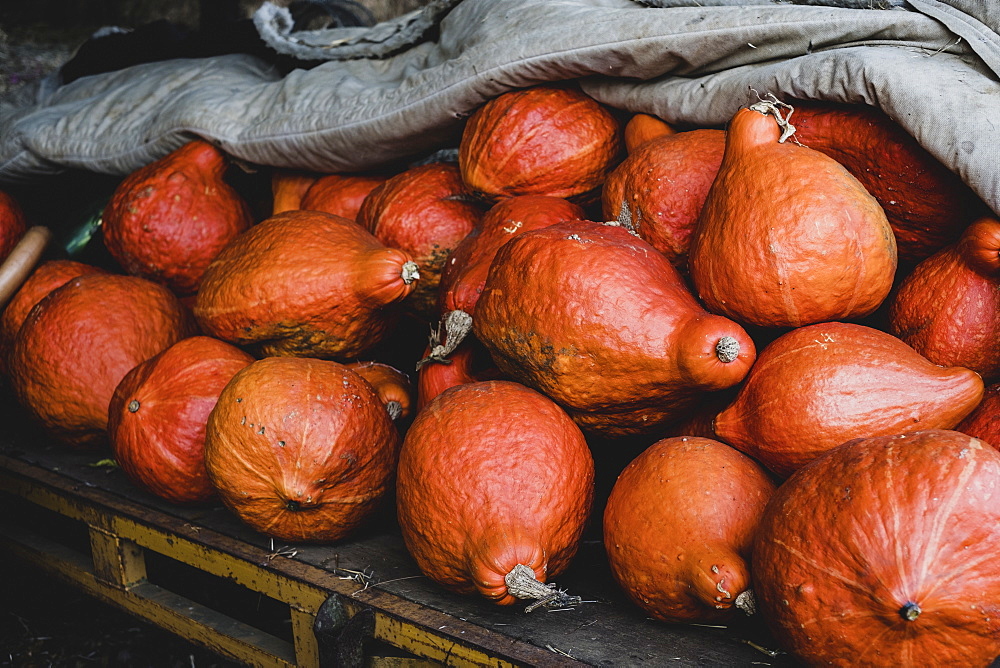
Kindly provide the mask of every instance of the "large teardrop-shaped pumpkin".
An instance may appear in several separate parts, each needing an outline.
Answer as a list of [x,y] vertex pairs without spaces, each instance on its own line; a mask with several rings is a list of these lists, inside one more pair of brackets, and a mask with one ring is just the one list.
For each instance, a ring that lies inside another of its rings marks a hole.
[[601,185],[617,157],[621,142],[621,129],[616,118],[594,99],[572,86],[543,85],[504,93],[483,104],[466,122],[459,148],[459,163],[463,179],[472,190],[494,198],[533,194],[568,198],[594,190]]
[[768,327],[796,327],[822,321],[861,318],[874,312],[891,290],[897,262],[895,239],[880,205],[843,166],[825,154],[781,139],[783,118],[775,104],[760,102],[738,111],[729,124],[722,163],[708,195],[691,242],[688,263],[697,294],[709,310],[745,323]]
[[117,187],[102,214],[102,231],[104,243],[112,257],[129,273],[165,284],[179,294],[194,294],[207,267],[224,246],[252,224],[249,208],[239,194],[223,179],[228,160],[220,150],[203,140],[194,140],[156,161],[130,174]]
[[889,330],[934,363],[947,366],[964,366],[981,374],[987,382],[1000,376],[1000,355],[997,350],[997,341],[1000,337],[1000,220],[995,217],[983,217],[967,228],[958,243],[951,244],[920,263],[902,282],[890,301]]
[[411,292],[420,273],[407,252],[385,246],[353,221],[322,212],[293,209],[269,218],[238,237],[215,259],[206,272],[193,309],[204,332],[234,344],[249,347],[260,356],[309,356],[347,360],[360,355],[380,342],[389,332],[396,316],[396,306]]
[[31,309],[15,337],[9,361],[11,384],[21,404],[55,437],[73,446],[94,446],[106,443],[109,403],[117,385],[132,368],[194,332],[193,320],[174,294],[161,285],[139,277],[100,273],[76,276],[50,293]]
[[473,317],[473,330],[504,374],[544,393],[565,408],[585,430],[609,436],[649,433],[682,416],[703,392],[727,388],[741,382],[755,359],[755,345],[743,329],[731,320],[706,312],[691,295],[677,270],[651,245],[620,227],[573,220],[524,233],[503,245],[495,257]]
[[981,441],[953,431],[931,430],[854,440],[809,463],[781,485],[763,513],[753,551],[753,576],[758,607],[781,646],[809,666],[923,666],[927,667],[988,666],[1000,652],[1000,580],[994,564],[1000,544],[1000,453]]
[[115,460],[132,483],[172,503],[189,504],[206,502],[215,496],[215,489],[209,478],[204,462],[206,424],[222,390],[236,372],[254,361],[254,357],[227,343],[207,336],[194,336],[182,340],[130,370],[116,387],[109,406],[108,434]]
[[366,380],[340,363],[312,358],[273,357],[259,360],[237,372],[221,393],[206,426],[205,464],[222,501],[242,520],[261,533],[281,540],[299,542],[332,542],[348,536],[368,518],[388,490],[398,457],[399,435],[381,400]]
[[603,518],[604,543],[613,577],[633,601],[656,619],[669,622],[710,622],[728,619],[738,607],[751,612],[750,551],[760,517],[776,486],[762,467],[747,456],[717,440],[695,437],[672,437],[655,442],[631,462],[618,477],[608,499]]
[[448,589],[465,594],[477,593],[501,605],[513,604],[520,598],[542,598],[520,595],[518,578],[525,577],[540,591],[550,591],[542,584],[563,572],[575,554],[593,501],[594,462],[584,436],[570,418],[553,401],[519,384],[507,381],[486,381],[456,386],[440,394],[419,413],[408,431],[401,450],[397,481],[397,507],[399,522],[407,548],[424,574]]
[[984,391],[982,377],[967,368],[937,366],[895,337],[879,330],[855,324],[830,322],[797,328],[779,337],[763,349],[733,402],[716,417],[714,429],[721,439],[762,462],[775,473],[784,477],[823,453],[851,439],[926,429],[951,429],[979,404]]

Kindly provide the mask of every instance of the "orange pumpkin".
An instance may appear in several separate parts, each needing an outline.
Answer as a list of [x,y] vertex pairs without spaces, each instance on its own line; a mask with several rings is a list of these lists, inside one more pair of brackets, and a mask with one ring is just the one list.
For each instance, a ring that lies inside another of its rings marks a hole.
[[0,190],[0,261],[7,257],[27,230],[27,221],[23,210],[18,201],[7,192]]
[[6,370],[8,357],[16,335],[31,309],[43,298],[52,291],[78,276],[93,273],[106,273],[103,269],[89,264],[64,259],[62,260],[48,260],[37,266],[11,299],[0,315],[0,369]]
[[92,273],[75,277],[51,292],[31,309],[15,336],[9,362],[12,386],[21,404],[56,438],[72,446],[85,447],[104,444],[107,439],[109,403],[117,385],[132,368],[194,332],[193,320],[174,294],[163,286],[142,278],[103,273]]
[[796,100],[792,120],[798,141],[833,158],[847,169],[881,205],[894,232],[900,259],[908,264],[916,263],[956,240],[967,225],[971,223],[981,205],[980,200],[962,180],[933,156],[899,125],[881,110],[867,105]]
[[709,192],[690,245],[689,265],[696,292],[709,310],[745,323],[768,327],[795,327],[822,321],[860,318],[872,313],[889,294],[896,269],[896,249],[893,233],[879,204],[842,165],[822,153],[781,139],[784,120],[776,103],[760,102],[738,111],[730,121],[722,164]]
[[272,172],[271,182],[272,196],[272,215],[291,210],[300,209],[303,197],[310,187],[320,178],[320,174],[288,169],[277,169]]
[[296,210],[275,215],[240,235],[208,266],[193,311],[204,332],[239,346],[247,346],[258,356],[309,356],[347,360],[359,356],[377,344],[389,332],[396,316],[395,307],[411,292],[420,273],[408,253],[385,246],[353,221],[323,212]]
[[764,348],[732,403],[715,418],[715,431],[719,438],[757,459],[783,478],[823,453],[853,438],[887,435],[925,429],[951,429],[979,404],[984,390],[981,377],[969,368],[936,366],[893,335],[857,324],[830,322],[801,327],[784,334]]
[[979,219],[965,230],[959,242],[946,247],[917,265],[903,281],[891,300],[889,312],[889,331],[936,364],[947,366],[963,366],[978,372],[988,381],[1000,377],[1000,359],[995,344],[1000,336],[1000,219],[991,216]]
[[482,217],[482,211],[472,199],[454,163],[436,162],[406,170],[374,188],[362,204],[356,221],[387,246],[407,252],[419,266],[421,278],[405,305],[411,313],[428,321],[436,320],[439,285],[446,260],[458,243],[476,227]]
[[1000,450],[1000,384],[995,383],[986,388],[982,400],[971,413],[962,420],[954,429],[958,431],[986,442]]
[[203,273],[220,250],[252,223],[249,208],[236,191],[223,180],[228,160],[221,151],[205,141],[195,139],[153,163],[133,172],[119,184],[103,212],[101,228],[106,249],[127,273],[163,283],[179,294],[193,294],[197,289]]
[[1000,489],[1000,453],[983,442],[953,431],[929,430],[906,434],[863,438],[844,444],[802,468],[778,488],[765,510],[755,537],[752,568],[755,594],[760,611],[781,646],[807,665],[858,666],[988,666],[1000,652],[997,612],[1000,583],[993,566],[1000,543],[1000,511],[995,500]]
[[181,340],[130,370],[117,386],[109,404],[108,432],[112,451],[116,462],[135,485],[173,503],[190,504],[206,502],[215,497],[215,489],[208,476],[204,461],[206,423],[222,390],[236,372],[254,361],[254,357],[227,343],[207,336],[195,336]]
[[447,355],[440,355],[440,359],[434,357],[434,346],[428,346],[417,370],[417,411],[422,410],[435,397],[450,387],[478,381],[498,379],[502,376],[493,364],[487,351],[472,335],[466,338],[449,351]]
[[617,159],[621,143],[621,129],[616,118],[593,98],[570,86],[543,85],[501,94],[484,104],[467,121],[459,146],[459,163],[463,179],[472,190],[493,198],[533,194],[568,198],[586,193],[599,187]]
[[391,418],[397,421],[405,422],[413,415],[415,402],[414,389],[408,376],[398,369],[390,365],[374,361],[347,363],[345,366],[359,375],[370,384],[385,406]]
[[653,617],[666,622],[713,622],[728,619],[738,606],[752,612],[749,555],[759,519],[775,487],[765,470],[744,454],[716,440],[696,437],[675,437],[658,441],[639,454],[620,474],[608,498],[603,520],[604,543],[613,576],[632,601]]
[[727,318],[707,313],[691,295],[677,270],[649,244],[620,227],[585,221],[572,221],[526,232],[505,243],[496,255],[474,313],[473,330],[504,374],[545,394],[564,407],[586,431],[613,437],[653,432],[673,420],[679,419],[704,392],[732,387],[743,379],[755,358],[754,343],[741,327]]
[[[447,589],[464,594],[477,594],[502,605],[558,593],[541,584],[563,572],[576,552],[592,504],[594,477],[594,462],[582,433],[563,411],[545,396],[510,381],[486,381],[456,386],[438,395],[417,417],[407,433],[400,454],[397,482],[397,513],[406,547],[423,573]],[[532,589],[542,592],[541,596],[530,593]]]
[[688,251],[693,233],[712,184],[717,175],[725,147],[725,131],[705,129],[660,136],[633,150],[628,157],[611,172],[604,184],[602,195],[602,207],[605,220],[616,220],[635,232],[662,253],[677,267],[686,270]]
[[366,380],[338,362],[310,358],[271,357],[257,361],[237,372],[223,390],[206,423],[205,465],[223,503],[243,521],[261,533],[284,541],[319,543],[337,541],[351,534],[368,518],[388,491],[398,456],[399,435],[381,400]]
[[667,123],[653,115],[642,113],[635,113],[625,125],[623,136],[626,150],[630,154],[643,144],[651,140],[664,136],[676,134],[675,130]]
[[358,213],[365,198],[376,188],[388,180],[389,176],[378,176],[329,174],[320,177],[305,191],[298,208],[322,211],[354,220],[358,217]]

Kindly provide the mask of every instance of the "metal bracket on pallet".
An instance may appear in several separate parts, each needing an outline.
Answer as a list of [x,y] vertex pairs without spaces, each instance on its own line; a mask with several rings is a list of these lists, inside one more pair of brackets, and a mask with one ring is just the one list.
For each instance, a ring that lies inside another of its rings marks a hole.
[[375,613],[371,608],[363,607],[351,616],[340,595],[335,593],[330,595],[317,611],[313,629],[318,644],[320,668],[362,668],[365,664],[364,643],[374,635],[375,627]]

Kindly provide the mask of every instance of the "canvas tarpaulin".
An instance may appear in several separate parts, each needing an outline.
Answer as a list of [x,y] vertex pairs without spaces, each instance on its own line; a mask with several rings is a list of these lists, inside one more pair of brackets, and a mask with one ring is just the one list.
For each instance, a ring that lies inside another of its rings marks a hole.
[[682,125],[721,126],[748,100],[749,90],[790,98],[866,103],[882,109],[959,176],[997,213],[1000,206],[1000,5],[969,0],[802,0],[796,2],[708,0],[437,0],[415,14],[370,28],[348,28],[294,33],[279,7],[264,5],[255,19],[261,35],[274,49],[322,64],[284,73],[260,58],[238,54],[150,63],[79,79],[67,85],[49,85],[0,103],[0,182],[19,182],[70,168],[123,175],[162,156],[196,135],[212,141],[234,157],[256,164],[331,172],[359,171],[430,151],[453,139],[463,119],[485,101],[505,91],[549,81],[573,79],[599,101],[630,111],[644,111]]

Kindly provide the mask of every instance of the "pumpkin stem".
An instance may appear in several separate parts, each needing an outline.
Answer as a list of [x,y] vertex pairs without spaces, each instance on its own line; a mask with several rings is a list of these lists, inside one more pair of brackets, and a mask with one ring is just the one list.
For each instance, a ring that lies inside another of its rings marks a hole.
[[[790,119],[794,111],[794,107],[777,99],[773,94],[767,93],[767,99],[761,98],[758,92],[751,88],[751,90],[758,97],[758,101],[750,105],[749,109],[756,111],[764,115],[773,115],[782,132],[778,140],[779,144],[784,142],[796,132],[795,127],[790,123]],[[788,110],[787,115],[782,116],[781,109],[783,108]]]
[[752,589],[746,589],[737,595],[734,601],[734,605],[747,615],[754,615],[756,612],[756,602]]
[[565,591],[556,589],[555,585],[539,582],[535,577],[533,569],[523,564],[518,564],[504,577],[508,592],[516,598],[527,600],[536,599],[524,609],[527,614],[540,607],[559,608],[573,606],[582,603],[581,597],[568,595]]
[[416,262],[408,261],[402,265],[401,272],[401,277],[405,285],[409,285],[420,278],[419,267]]
[[[443,320],[439,322],[437,327],[431,330],[429,341],[431,350],[428,356],[419,361],[415,367],[418,371],[426,364],[432,361],[448,364],[452,363],[448,357],[466,337],[472,328],[472,316],[463,310],[458,309],[447,312]],[[444,329],[444,335],[442,338],[442,325]]]
[[899,613],[902,618],[907,621],[915,621],[922,611],[918,604],[911,601],[909,601],[900,608]]
[[391,400],[384,405],[390,417],[393,421],[397,420],[402,414],[403,410],[402,405],[399,401]]
[[733,362],[738,358],[740,351],[740,345],[738,340],[730,336],[723,336],[717,342],[715,348],[716,355],[720,361],[727,364]]

